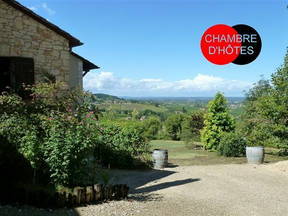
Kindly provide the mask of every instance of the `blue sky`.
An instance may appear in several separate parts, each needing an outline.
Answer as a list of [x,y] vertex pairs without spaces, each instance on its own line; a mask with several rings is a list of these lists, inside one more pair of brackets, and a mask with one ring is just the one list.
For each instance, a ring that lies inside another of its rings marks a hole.
[[[120,96],[212,96],[217,91],[222,91],[227,96],[241,96],[243,91],[247,89],[263,75],[267,78],[281,65],[288,45],[288,0],[201,0],[124,0],[20,0],[20,2],[55,24],[59,26],[84,42],[83,46],[74,48],[74,51],[87,58],[101,67],[100,70],[91,71],[84,79],[85,89],[95,92],[107,93]],[[258,58],[253,62],[245,66],[230,64],[222,66],[212,64],[203,57],[199,46],[201,37],[205,30],[211,26],[219,23],[228,25],[245,24],[250,25],[258,31],[262,39],[262,50]]]

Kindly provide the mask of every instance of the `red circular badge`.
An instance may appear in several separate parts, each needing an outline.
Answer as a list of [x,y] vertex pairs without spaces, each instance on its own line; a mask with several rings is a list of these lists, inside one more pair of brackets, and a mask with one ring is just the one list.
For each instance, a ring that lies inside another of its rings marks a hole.
[[201,42],[201,49],[203,54],[207,60],[215,64],[220,65],[224,65],[232,62],[240,55],[241,47],[242,43],[238,33],[235,29],[227,25],[222,24],[218,24],[213,26],[206,30],[202,37]]

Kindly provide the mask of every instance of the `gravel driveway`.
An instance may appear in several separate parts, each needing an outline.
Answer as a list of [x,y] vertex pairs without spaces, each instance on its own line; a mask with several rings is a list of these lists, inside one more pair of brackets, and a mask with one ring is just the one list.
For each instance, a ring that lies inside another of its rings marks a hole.
[[[288,162],[279,162],[283,164],[261,165],[257,166],[244,164],[235,165],[187,166],[148,171],[120,171],[116,172],[116,181],[120,183],[124,182],[129,184],[132,189],[128,200],[110,202],[97,205],[92,205],[71,210],[54,211],[50,212],[45,211],[45,215],[71,215],[92,216],[97,215],[110,216],[114,215],[117,216],[128,215],[151,216],[155,215],[164,216],[200,216],[217,215],[222,216],[227,215],[231,216],[236,215],[250,216],[255,215],[267,216],[276,215],[283,216],[288,215],[288,176],[286,170],[288,167]],[[21,215],[29,214],[29,209],[21,209]],[[43,215],[43,210],[36,210],[35,215]]]

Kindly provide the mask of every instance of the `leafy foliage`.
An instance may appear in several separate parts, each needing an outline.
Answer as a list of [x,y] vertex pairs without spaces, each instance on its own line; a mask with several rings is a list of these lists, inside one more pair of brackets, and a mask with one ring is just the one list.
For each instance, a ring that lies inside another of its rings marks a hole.
[[68,114],[57,114],[59,115],[54,115],[43,121],[45,134],[43,142],[42,151],[46,162],[49,168],[50,177],[53,183],[64,185],[77,185],[81,184],[81,180],[85,179],[85,175],[87,175],[86,169],[88,165],[87,159],[97,142],[97,136],[94,132],[94,129],[89,120],[85,118],[80,121]]
[[261,80],[257,83],[254,86],[246,95],[245,108],[245,113],[243,116],[243,122],[242,129],[246,136],[248,137],[249,145],[258,145],[278,147],[287,153],[288,147],[288,95],[288,52],[284,59],[284,63],[272,76],[271,80]]
[[136,166],[135,161],[142,159],[144,159],[140,157],[149,152],[149,145],[146,139],[143,134],[143,128],[138,124],[122,124],[118,123],[111,124],[107,122],[100,124],[99,131],[98,141],[99,145],[95,149],[95,157],[103,164],[107,166],[121,168],[132,168]]
[[202,131],[201,132],[201,139],[203,143],[204,148],[210,150],[217,150],[218,147],[221,139],[221,135],[225,132],[229,132],[234,131],[235,127],[235,123],[234,120],[228,111],[227,102],[225,98],[221,93],[217,93],[215,97],[212,101],[209,102],[208,107],[208,111],[206,115],[205,116],[204,127]]
[[245,148],[247,144],[246,139],[241,135],[237,133],[231,132],[229,133],[223,133],[218,147],[218,151],[220,154],[221,155],[228,157],[237,157],[244,156],[245,154]]
[[[132,166],[134,159],[143,153],[146,149],[147,143],[142,134],[143,132],[132,128],[117,126],[102,125],[97,121],[98,117],[98,111],[94,104],[91,103],[92,96],[90,94],[80,91],[67,90],[65,86],[61,83],[55,82],[41,83],[28,89],[32,92],[32,101],[26,102],[16,95],[4,94],[0,96],[0,136],[3,136],[19,153],[23,155],[33,168],[39,182],[47,184],[47,180],[55,185],[73,186],[83,184],[89,177],[91,172],[91,168],[96,163],[101,166],[101,159],[105,158],[107,164],[113,164],[115,167],[119,165],[124,167],[124,159],[126,167]],[[106,155],[113,155],[109,157],[100,156],[96,154],[99,150]]]
[[173,114],[175,115],[170,115],[167,119],[165,123],[166,132],[168,137],[173,140],[180,140],[181,136],[182,126],[183,116],[179,114]]
[[143,122],[144,126],[144,136],[151,140],[153,139],[157,139],[157,137],[158,133],[161,128],[162,125],[160,119],[157,117],[152,116],[152,117],[149,118],[144,120]]
[[204,125],[204,112],[200,111],[195,111],[190,114],[185,115],[184,119],[182,123],[182,127],[181,140],[186,141],[184,142],[198,141],[200,140],[200,132],[202,129]]

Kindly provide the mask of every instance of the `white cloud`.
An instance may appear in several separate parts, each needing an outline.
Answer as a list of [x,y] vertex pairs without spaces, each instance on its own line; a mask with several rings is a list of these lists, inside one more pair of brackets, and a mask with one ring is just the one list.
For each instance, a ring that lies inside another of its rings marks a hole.
[[55,14],[56,12],[56,11],[50,8],[47,3],[44,2],[38,5],[35,5],[28,7],[29,9],[35,12],[38,12],[40,10],[44,10],[45,12],[46,13],[51,16]]
[[38,8],[35,6],[31,6],[27,8],[29,8],[29,9],[35,12],[37,12]]
[[152,79],[148,78],[142,79],[134,79],[115,77],[114,73],[108,72],[99,72],[101,73],[90,72],[85,76],[84,81],[84,88],[89,91],[96,92],[108,93],[121,96],[211,96],[218,91],[224,92],[228,96],[237,96],[242,95],[243,91],[251,87],[252,83],[244,81],[234,80],[230,80],[210,75],[200,74],[191,79],[186,79],[174,81],[166,81],[162,79]]
[[42,3],[41,6],[49,15],[53,15],[57,12],[53,10],[49,7],[48,7],[47,3]]

